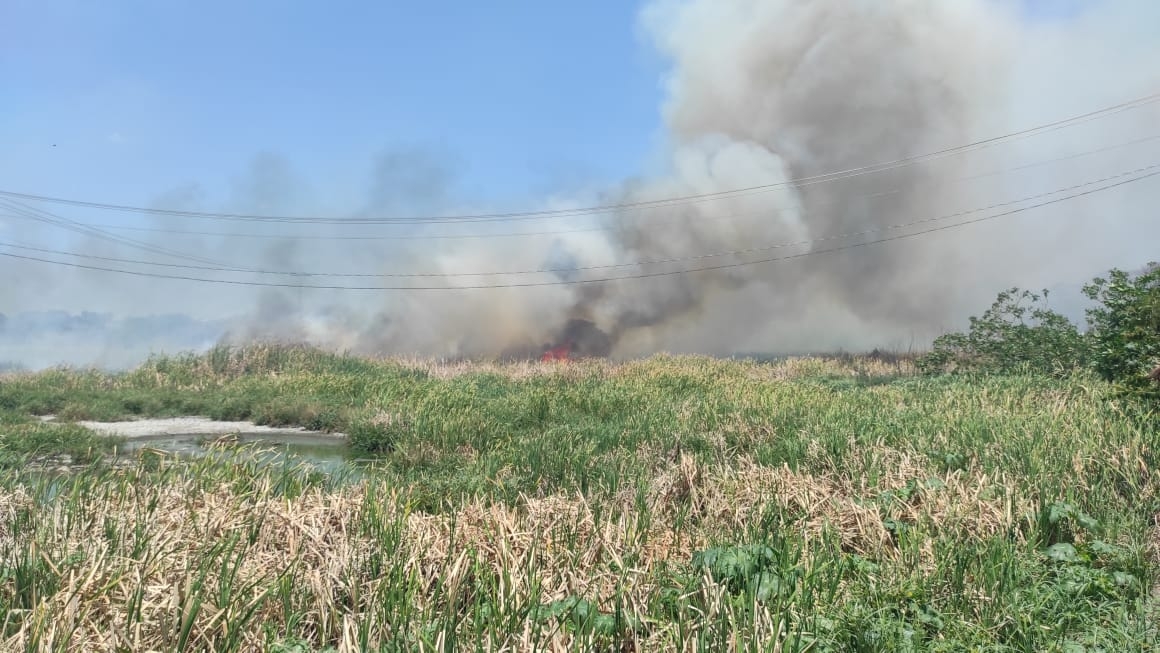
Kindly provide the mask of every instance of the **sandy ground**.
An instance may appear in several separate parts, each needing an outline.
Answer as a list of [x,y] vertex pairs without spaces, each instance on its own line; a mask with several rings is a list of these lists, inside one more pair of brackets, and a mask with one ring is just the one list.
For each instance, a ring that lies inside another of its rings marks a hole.
[[118,422],[103,422],[81,421],[77,423],[101,434],[124,437],[128,439],[141,438],[152,438],[160,436],[200,435],[208,436],[232,434],[245,435],[286,436],[307,436],[314,438],[341,440],[346,436],[339,433],[326,433],[299,428],[281,427],[277,428],[257,425],[250,422],[216,421],[202,417],[182,417],[161,419],[142,419]]

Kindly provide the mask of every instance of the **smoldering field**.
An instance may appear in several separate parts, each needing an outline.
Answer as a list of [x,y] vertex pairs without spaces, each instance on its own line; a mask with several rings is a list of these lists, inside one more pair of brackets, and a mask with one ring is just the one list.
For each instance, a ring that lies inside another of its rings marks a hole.
[[[391,150],[373,164],[363,193],[313,186],[288,159],[267,152],[234,178],[230,195],[215,197],[196,183],[156,194],[155,208],[276,215],[346,217],[336,224],[204,220],[154,214],[135,218],[49,205],[37,207],[80,222],[127,225],[152,231],[116,231],[118,236],[244,271],[163,268],[107,262],[101,266],[224,281],[308,287],[267,287],[156,279],[3,259],[0,304],[6,313],[48,309],[103,312],[121,318],[177,313],[222,325],[217,340],[237,344],[266,339],[296,341],[363,354],[486,357],[538,351],[557,342],[569,319],[590,320],[608,337],[610,356],[628,358],[662,351],[713,354],[920,347],[982,308],[997,290],[1010,286],[1071,288],[1112,266],[1131,267],[1149,260],[1160,233],[1154,210],[1160,186],[1149,180],[990,222],[832,253],[820,252],[920,230],[890,227],[1008,203],[1155,164],[1160,151],[1151,137],[1160,118],[1156,104],[977,150],[824,183],[784,182],[911,157],[1024,129],[1153,93],[1160,87],[1160,44],[1153,37],[1160,7],[1142,0],[1110,0],[1063,19],[1031,19],[1010,3],[985,1],[732,1],[650,2],[640,14],[641,35],[669,62],[661,111],[665,135],[654,165],[612,188],[563,191],[530,207],[551,212],[596,205],[625,205],[762,186],[761,190],[687,202],[518,220],[422,221],[408,225],[359,224],[370,218],[497,213],[514,206],[477,201],[458,190],[451,165],[425,150]],[[160,334],[122,346],[91,336],[39,346],[45,357],[21,361],[35,344],[9,344],[0,357],[21,362],[128,363],[154,349],[205,348],[207,339],[190,342]],[[66,248],[89,255],[204,266],[96,238],[69,238]],[[5,234],[61,247],[58,228],[5,216]],[[665,276],[565,285],[534,285],[658,274]],[[335,290],[308,286],[399,287],[392,290]],[[764,264],[754,261],[812,253],[819,255]],[[1075,315],[1081,306],[1056,306]]]

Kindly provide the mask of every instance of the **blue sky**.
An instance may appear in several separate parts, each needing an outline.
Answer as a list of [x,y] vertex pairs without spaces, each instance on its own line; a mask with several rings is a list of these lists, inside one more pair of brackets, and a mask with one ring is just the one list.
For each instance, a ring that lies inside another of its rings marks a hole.
[[[260,155],[281,157],[326,206],[355,209],[379,158],[386,151],[421,151],[451,173],[459,198],[525,206],[544,193],[613,182],[643,169],[659,140],[662,66],[636,32],[639,3],[616,0],[580,2],[277,2],[273,0],[5,0],[0,6],[0,24],[7,26],[0,44],[0,189],[142,205],[162,194],[197,184],[217,207],[228,201],[230,189]],[[1035,14],[1057,13],[1083,0],[1024,0]]]
[[578,3],[468,2],[381,3],[190,0],[5,0],[0,11],[6,34],[0,45],[0,148],[0,189],[139,204],[169,190],[197,183],[219,199],[260,153],[283,156],[311,189],[331,193],[364,189],[378,156],[392,150],[422,151],[455,174],[462,195],[520,202],[559,187],[612,181],[638,170],[651,149],[659,127],[660,65],[638,37],[635,3],[613,0]]

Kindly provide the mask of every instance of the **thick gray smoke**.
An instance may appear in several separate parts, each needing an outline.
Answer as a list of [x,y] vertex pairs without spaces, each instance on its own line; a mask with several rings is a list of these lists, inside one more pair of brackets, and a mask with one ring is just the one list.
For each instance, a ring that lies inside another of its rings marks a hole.
[[[1157,255],[1159,182],[1151,180],[995,220],[880,244],[871,242],[1029,205],[1011,202],[1160,162],[1160,140],[1126,144],[1159,133],[1160,111],[1155,104],[1043,134],[843,179],[788,182],[939,151],[1160,91],[1159,4],[1148,0],[1107,0],[1066,19],[1029,18],[1015,3],[984,0],[655,0],[641,14],[642,33],[671,64],[666,83],[664,165],[599,196],[556,197],[542,208],[561,209],[598,204],[629,205],[600,214],[514,223],[429,224],[399,240],[249,240],[194,236],[152,242],[262,269],[375,273],[490,274],[458,277],[300,278],[306,284],[472,287],[648,275],[619,281],[474,290],[338,291],[184,285],[177,303],[170,282],[102,278],[118,290],[101,294],[112,312],[127,312],[134,301],[231,323],[224,337],[236,343],[261,338],[297,340],[365,353],[452,356],[536,355],[545,348],[569,340],[582,352],[623,357],[666,351],[719,354],[922,346],[944,330],[959,327],[1006,286],[1059,287],[1075,296],[1081,282],[1113,266],[1134,268]],[[475,213],[491,209],[454,201],[453,176],[445,162],[420,152],[384,154],[354,216]],[[326,214],[329,201],[302,182],[287,161],[264,155],[236,184],[228,210],[249,213]],[[278,234],[371,235],[374,227],[216,226],[220,229]],[[209,208],[196,188],[158,200],[168,208]],[[89,282],[78,273],[36,294],[40,302]],[[717,193],[703,200],[645,207],[639,203]],[[515,231],[541,233],[527,237],[445,238],[465,234],[500,235]],[[286,281],[286,277],[218,273],[224,278]],[[189,229],[189,222],[158,216],[156,226]],[[493,274],[548,269],[535,274]]]
[[[1155,162],[1155,143],[1009,172],[1014,168],[1141,137],[1160,115],[1153,107],[971,153],[825,183],[803,183],[707,201],[643,210],[626,209],[603,217],[603,234],[559,238],[545,267],[676,261],[579,273],[600,276],[665,273],[691,267],[718,267],[777,257],[820,254],[791,260],[568,288],[528,301],[524,290],[481,307],[451,299],[459,315],[482,315],[501,341],[520,328],[550,339],[567,318],[589,319],[612,338],[614,355],[639,355],[661,350],[718,353],[923,345],[1013,284],[1051,285],[1063,282],[1074,297],[1079,283],[1111,265],[1130,265],[1154,254],[1140,245],[1141,229],[1156,240],[1160,230],[1139,199],[1158,196],[1156,184],[1048,208],[989,224],[827,254],[818,251],[914,232],[893,225],[960,213],[967,219],[1030,205],[1030,201],[977,213],[976,209],[1044,193]],[[1125,64],[1160,60],[1160,47],[1138,23],[1156,25],[1160,10],[1141,2],[1108,2],[1075,20],[1053,23],[1029,22],[1012,7],[984,1],[716,0],[658,1],[643,12],[645,31],[672,63],[665,109],[670,166],[661,173],[626,185],[615,201],[626,204],[763,186],[917,156],[1012,131],[1160,89],[1160,72],[1155,67]],[[445,269],[487,269],[487,260],[521,260],[521,252],[496,253],[471,246],[456,252]],[[462,323],[453,319],[439,337],[456,339]]]

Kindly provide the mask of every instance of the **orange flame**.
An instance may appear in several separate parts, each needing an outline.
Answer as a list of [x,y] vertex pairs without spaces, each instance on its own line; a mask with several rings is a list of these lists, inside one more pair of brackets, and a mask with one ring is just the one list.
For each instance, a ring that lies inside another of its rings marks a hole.
[[565,343],[547,350],[541,357],[541,361],[545,362],[552,361],[567,361],[570,357],[571,348],[570,343]]

